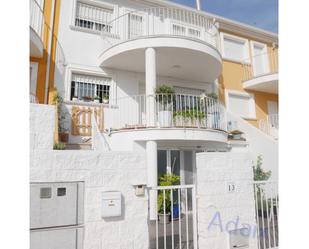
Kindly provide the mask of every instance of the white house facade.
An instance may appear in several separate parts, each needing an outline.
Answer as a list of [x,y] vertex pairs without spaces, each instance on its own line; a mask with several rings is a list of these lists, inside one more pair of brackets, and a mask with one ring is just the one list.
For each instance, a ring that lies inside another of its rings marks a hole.
[[[53,1],[57,15],[55,24],[57,44],[51,55],[53,81],[46,88],[45,103],[31,103],[31,206],[31,248],[45,248],[49,244],[55,248],[140,249],[213,248],[278,248],[277,214],[278,210],[278,196],[276,187],[278,163],[277,155],[278,125],[266,123],[269,133],[254,125],[236,111],[243,108],[242,113],[250,112],[250,119],[259,119],[259,93],[240,93],[230,89],[221,80],[228,66],[226,56],[239,57],[242,61],[239,66],[244,66],[251,50],[240,55],[241,43],[225,40],[222,34],[226,30],[270,43],[277,39],[275,35],[255,28],[180,5],[160,0],[65,0]],[[263,169],[271,171],[270,182],[254,182],[252,163],[256,161],[258,154],[263,156]],[[53,149],[55,141],[55,129],[59,133],[67,133],[66,149],[60,151]],[[61,103],[57,108],[48,101],[54,88]],[[163,175],[176,177],[179,181],[174,184],[163,184]],[[273,88],[274,82],[265,81],[263,90]],[[222,83],[225,88],[225,95],[220,92]],[[256,61],[260,71],[263,61]],[[234,134],[238,130],[244,134]]]

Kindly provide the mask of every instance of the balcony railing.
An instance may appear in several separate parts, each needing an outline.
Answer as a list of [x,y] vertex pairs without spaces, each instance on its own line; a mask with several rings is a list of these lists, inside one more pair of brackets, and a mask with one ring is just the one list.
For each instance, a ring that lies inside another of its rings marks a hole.
[[[226,114],[224,106],[216,99],[205,96],[199,96],[183,94],[158,94],[154,96],[150,95],[143,95],[131,96],[118,99],[115,109],[110,110],[110,112],[107,116],[111,122],[104,128],[122,129],[155,128],[201,128],[222,130],[226,131]],[[148,124],[151,119],[152,125]]]
[[277,114],[271,114],[266,117],[266,119],[263,119],[259,121],[259,126],[260,130],[261,130],[268,135],[269,135],[275,138],[276,139],[278,138],[279,120],[279,115]]
[[34,0],[30,0],[30,26],[38,35],[41,39],[42,41],[43,39],[43,31],[44,27],[45,19],[44,15],[43,10],[39,4]]
[[214,20],[193,11],[173,8],[152,8],[143,10],[133,11],[122,15],[110,22],[103,24],[102,33],[108,42],[112,45],[125,41],[146,37],[163,36],[184,37],[201,41],[210,44],[216,48],[219,48],[219,32]]
[[29,99],[30,97],[29,101],[30,99],[30,103],[39,103],[36,95],[35,95],[31,93],[30,92]]
[[[243,81],[245,81],[253,79],[253,78],[269,74],[273,74],[278,72],[278,52],[279,51],[275,50],[273,51],[253,56],[253,57],[242,64],[243,68]],[[252,61],[249,64],[248,61]]]

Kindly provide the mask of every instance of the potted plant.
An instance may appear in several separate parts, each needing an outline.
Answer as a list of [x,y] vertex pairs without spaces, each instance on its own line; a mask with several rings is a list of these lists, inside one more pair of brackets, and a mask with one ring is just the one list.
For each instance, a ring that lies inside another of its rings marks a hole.
[[190,109],[184,110],[182,111],[174,112],[174,122],[176,126],[187,126],[202,127],[206,127],[206,121],[205,116],[206,118],[205,112],[197,110],[196,108],[192,108]]
[[157,87],[155,91],[156,95],[156,100],[159,105],[158,106],[158,121],[161,127],[168,127],[172,126],[172,108],[173,102],[175,95],[175,91],[173,87],[166,85],[162,85],[158,87]]
[[106,94],[104,94],[103,97],[103,102],[104,104],[108,104],[109,102],[109,96]]
[[85,102],[89,102],[93,100],[91,96],[84,96],[82,97]]
[[229,132],[229,134],[230,138],[238,140],[242,139],[242,134],[244,133],[238,130],[233,130]]
[[[173,203],[171,203],[170,192],[171,190],[165,190],[165,196],[162,190],[159,190],[158,193],[157,206],[158,204],[158,219],[159,223],[164,223],[164,219],[166,223],[168,223],[172,220],[170,219],[172,218],[174,219],[179,217],[179,213],[178,207],[177,198],[173,198]],[[180,182],[180,177],[176,175],[168,173],[159,177],[159,186],[167,186],[178,185]],[[178,214],[176,217],[171,217],[171,212],[171,208],[173,208],[173,212],[174,214]],[[165,205],[165,209],[164,211],[164,207]]]
[[96,103],[100,103],[100,97],[96,95],[94,98],[94,102]]

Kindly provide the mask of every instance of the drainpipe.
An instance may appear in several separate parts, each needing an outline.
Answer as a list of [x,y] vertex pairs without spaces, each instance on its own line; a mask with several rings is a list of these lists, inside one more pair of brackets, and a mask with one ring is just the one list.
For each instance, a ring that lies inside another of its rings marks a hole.
[[196,6],[197,10],[201,10],[201,7],[200,0],[196,0]]
[[51,56],[50,53],[51,53],[53,34],[54,20],[55,2],[57,0],[52,0],[52,4],[50,24],[49,26],[50,28],[50,33],[48,41],[48,51],[47,58],[46,73],[45,84],[45,88],[44,103],[47,104],[48,104],[48,93],[49,83],[50,65]]

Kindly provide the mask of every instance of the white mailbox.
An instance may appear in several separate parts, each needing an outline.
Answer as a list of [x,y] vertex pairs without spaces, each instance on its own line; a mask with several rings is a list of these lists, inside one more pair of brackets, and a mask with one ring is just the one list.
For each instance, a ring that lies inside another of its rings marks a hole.
[[113,217],[117,217],[121,216],[121,193],[119,192],[112,191],[108,192],[103,192],[102,195],[102,217],[104,218]]

